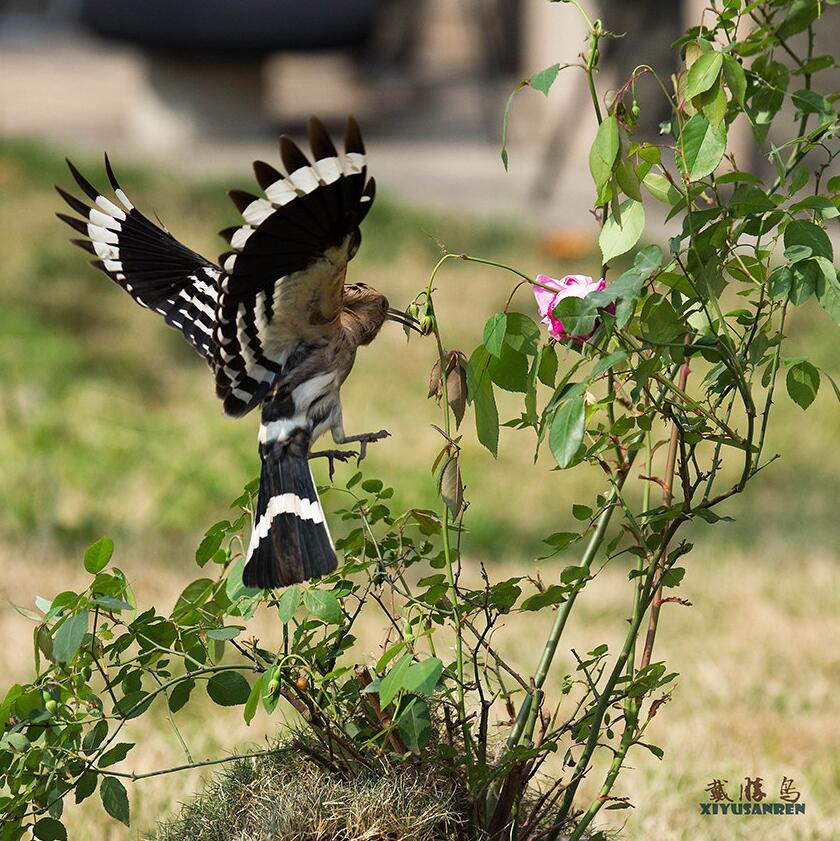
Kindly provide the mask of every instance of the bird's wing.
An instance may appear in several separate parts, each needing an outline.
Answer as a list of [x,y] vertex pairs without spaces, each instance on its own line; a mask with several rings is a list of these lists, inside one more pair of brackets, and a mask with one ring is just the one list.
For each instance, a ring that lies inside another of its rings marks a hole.
[[258,160],[253,167],[264,198],[235,190],[230,194],[243,216],[246,224],[221,232],[233,249],[219,257],[223,268],[217,312],[216,341],[216,390],[228,415],[240,416],[261,402],[277,375],[290,365],[303,347],[328,343],[339,331],[346,267],[360,242],[359,225],[372,204],[376,188],[373,179],[366,180],[365,150],[356,121],[348,118],[344,152],[339,154],[321,123],[313,118],[308,125],[312,158],[311,162],[288,137],[281,137],[280,149],[284,172]]
[[120,187],[106,155],[105,164],[108,177],[115,194],[115,200],[110,199],[95,189],[68,160],[68,165],[78,185],[93,203],[91,207],[57,186],[58,192],[81,219],[61,213],[57,216],[87,238],[70,241],[97,257],[91,264],[100,269],[131,295],[136,302],[159,313],[168,325],[180,330],[189,343],[212,365],[215,356],[214,339],[215,310],[217,306],[219,269],[203,257],[189,249],[151,221],[134,207]]

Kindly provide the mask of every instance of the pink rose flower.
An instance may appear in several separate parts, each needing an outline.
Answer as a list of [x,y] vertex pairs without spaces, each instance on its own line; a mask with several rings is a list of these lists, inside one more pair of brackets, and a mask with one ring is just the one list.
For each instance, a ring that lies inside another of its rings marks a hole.
[[551,335],[560,342],[584,342],[594,334],[595,330],[585,336],[572,336],[566,332],[561,321],[552,315],[555,306],[562,300],[568,297],[584,298],[593,293],[603,291],[606,285],[604,278],[597,281],[588,276],[580,275],[568,275],[560,279],[555,279],[541,273],[536,278],[537,285],[532,286],[539,312],[542,317],[542,323],[546,324]]

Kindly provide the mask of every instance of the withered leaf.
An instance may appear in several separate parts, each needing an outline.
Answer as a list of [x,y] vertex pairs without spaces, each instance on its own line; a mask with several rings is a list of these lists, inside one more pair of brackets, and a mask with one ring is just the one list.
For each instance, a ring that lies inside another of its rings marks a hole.
[[458,453],[449,458],[440,474],[440,493],[442,498],[453,516],[457,517],[463,506],[463,486],[461,482],[461,478]]
[[467,403],[467,392],[466,371],[463,367],[457,366],[447,374],[447,398],[456,420],[456,427],[459,427],[464,416]]
[[447,375],[446,384],[447,400],[456,420],[456,427],[459,427],[464,416],[467,403],[467,358],[461,351],[449,351],[446,357],[446,371]]
[[440,361],[436,360],[431,370],[429,385],[428,398],[437,397],[441,391],[441,372]]

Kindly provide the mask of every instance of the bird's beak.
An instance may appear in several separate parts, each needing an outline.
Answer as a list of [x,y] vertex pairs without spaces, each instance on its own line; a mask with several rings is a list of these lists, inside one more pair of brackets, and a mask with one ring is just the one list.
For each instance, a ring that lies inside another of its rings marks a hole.
[[404,328],[413,330],[419,333],[423,333],[420,329],[418,320],[406,312],[395,308],[389,308],[387,312],[387,319],[402,324]]

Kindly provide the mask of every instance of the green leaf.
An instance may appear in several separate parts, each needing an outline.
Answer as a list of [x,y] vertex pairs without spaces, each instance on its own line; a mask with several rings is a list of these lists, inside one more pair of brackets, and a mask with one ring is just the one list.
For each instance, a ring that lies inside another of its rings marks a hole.
[[820,305],[836,324],[840,325],[840,286],[835,268],[832,263],[822,258],[815,258],[814,262],[818,267],[820,271],[816,284],[816,294]]
[[661,747],[654,745],[641,742],[636,742],[639,746],[647,748],[654,756],[661,760],[663,759],[664,755],[664,751]]
[[340,624],[342,616],[341,608],[338,599],[333,592],[314,588],[309,588],[303,592],[303,603],[307,610],[326,624]]
[[685,573],[685,568],[673,567],[664,571],[661,578],[661,585],[664,587],[677,587],[683,580]]
[[283,592],[278,601],[278,614],[280,619],[284,624],[288,624],[293,618],[301,603],[301,594],[298,585],[292,585]]
[[599,244],[603,257],[603,263],[607,264],[613,259],[625,253],[636,245],[644,229],[645,223],[645,215],[643,203],[628,199],[620,204],[619,209],[621,221],[619,222],[613,212],[608,216],[599,235]]
[[768,278],[768,292],[773,300],[783,300],[787,298],[791,291],[793,280],[793,276],[791,270],[786,266],[780,266],[773,270]]
[[650,245],[639,250],[635,256],[634,261],[634,268],[643,278],[647,278],[661,266],[663,255],[661,248],[656,245]]
[[110,538],[103,536],[88,548],[85,553],[84,560],[84,566],[87,571],[92,574],[97,574],[105,567],[112,556],[114,548],[113,542]]
[[243,711],[243,717],[246,724],[249,725],[255,716],[263,689],[263,679],[268,672],[267,672],[254,683],[251,689]]
[[402,682],[402,687],[405,691],[422,695],[431,696],[435,689],[443,671],[443,664],[438,658],[432,657],[411,664],[405,673]]
[[99,606],[111,611],[133,610],[135,608],[132,605],[120,599],[110,596],[104,595],[91,599],[91,604]]
[[488,365],[490,376],[494,384],[507,391],[525,393],[528,385],[528,358],[524,351],[515,349],[507,341],[502,347],[499,358],[494,356],[490,358]]
[[524,611],[538,611],[545,607],[558,604],[564,602],[567,597],[567,589],[559,585],[550,585],[544,592],[533,595],[524,600],[519,608]]
[[379,693],[380,704],[383,709],[389,705],[403,687],[403,682],[406,675],[412,662],[412,656],[406,653],[400,658],[380,682],[378,695]]
[[45,817],[40,819],[34,824],[33,831],[34,836],[42,841],[66,841],[67,837],[67,832],[65,827],[60,821],[50,817]]
[[616,181],[621,191],[629,197],[637,201],[642,201],[641,189],[641,182],[630,159],[620,159],[615,169],[615,173]]
[[[246,558],[241,555],[228,570],[225,586],[225,594],[230,601],[238,604],[238,611],[247,611],[247,604],[253,604],[264,592],[261,588],[246,587],[243,582],[243,575],[246,564]],[[191,616],[197,618],[196,613],[190,614],[190,608],[185,608],[183,615],[184,619]]]
[[693,101],[699,111],[709,120],[710,124],[714,130],[719,130],[727,111],[728,103],[722,82],[719,78],[713,86],[713,87],[696,97]]
[[803,410],[807,409],[815,399],[820,386],[820,375],[818,370],[810,363],[806,361],[800,361],[788,370],[786,381],[788,394]]
[[812,256],[812,250],[809,246],[801,245],[794,245],[784,249],[784,256],[788,263],[793,264],[808,259]]
[[644,279],[634,268],[624,273],[614,282],[608,285],[604,291],[587,296],[597,307],[606,307],[612,302],[616,303],[615,317],[617,326],[623,328],[634,312],[635,304],[641,293],[644,283]]
[[620,350],[612,353],[605,357],[599,359],[593,367],[591,377],[593,378],[623,361],[628,357],[625,351]]
[[224,627],[211,629],[207,631],[207,638],[218,641],[223,641],[233,639],[240,635],[243,629],[236,626],[226,626]]
[[561,550],[576,540],[581,536],[577,533],[567,532],[557,532],[542,541],[557,550]]
[[98,773],[91,771],[85,771],[75,784],[74,796],[75,803],[79,804],[93,794],[96,788],[99,778]]
[[171,616],[176,622],[181,622],[187,619],[192,611],[204,604],[211,595],[214,587],[214,582],[208,578],[201,578],[192,582],[183,590],[176,603]]
[[788,224],[784,232],[784,244],[786,249],[796,246],[803,246],[811,249],[811,255],[822,257],[830,261],[833,261],[833,247],[826,231],[821,227],[813,222],[797,219]]
[[610,178],[619,152],[619,129],[616,115],[611,115],[603,120],[599,127],[589,155],[589,166],[596,188],[599,195]]
[[485,324],[483,335],[483,340],[484,346],[491,355],[495,357],[500,357],[504,342],[507,322],[507,318],[506,314],[502,312],[497,312]]
[[652,341],[665,344],[673,342],[684,333],[685,327],[679,315],[674,309],[667,297],[651,296],[647,301],[643,310],[642,322],[645,333]]
[[53,658],[60,663],[66,663],[73,659],[83,640],[88,628],[88,610],[83,610],[64,619],[53,639]]
[[589,569],[585,566],[566,566],[561,573],[561,582],[568,585],[586,578],[589,576]]
[[819,11],[818,0],[793,0],[791,4],[786,4],[788,8],[787,14],[776,30],[779,39],[785,39],[807,28],[817,18]]
[[499,418],[489,371],[490,355],[484,346],[479,346],[473,353],[469,361],[467,373],[468,391],[474,406],[477,436],[479,440],[495,457],[498,452],[499,428]]
[[542,347],[540,351],[537,375],[540,381],[544,384],[550,387],[554,387],[558,366],[558,361],[554,345],[549,344]]
[[428,705],[423,699],[414,697],[410,700],[400,717],[398,723],[398,729],[407,748],[417,754],[428,744],[431,734],[431,720]]
[[687,75],[685,90],[685,99],[691,99],[709,89],[714,85],[720,75],[723,64],[723,56],[720,52],[711,51],[702,53],[691,66]]
[[208,562],[219,549],[226,533],[222,530],[216,530],[206,534],[196,551],[195,558],[197,564],[202,567]]
[[797,307],[809,299],[815,292],[820,273],[818,265],[812,260],[803,261],[792,265],[793,283],[790,296],[790,301]]
[[721,162],[726,148],[726,126],[724,122],[714,129],[708,119],[701,114],[695,114],[685,125],[679,139],[680,154],[676,155],[681,171],[692,181],[696,181],[712,173]]
[[174,713],[179,711],[188,701],[196,682],[190,678],[177,683],[169,693],[168,698],[168,704],[170,711]]
[[598,316],[597,307],[590,298],[581,298],[570,296],[560,300],[552,312],[553,316],[561,321],[564,330],[572,336],[589,336],[595,328],[596,322]]
[[141,690],[126,693],[114,707],[120,716],[126,719],[133,719],[143,714],[151,704],[155,696]]
[[560,64],[556,63],[533,75],[530,81],[530,86],[547,96],[550,89],[557,77],[560,69]]
[[104,808],[109,815],[127,826],[130,826],[130,817],[128,796],[125,788],[119,780],[112,776],[105,776],[100,787],[100,795]]
[[591,507],[579,504],[573,504],[572,509],[573,517],[578,520],[582,521],[592,518],[593,510]]
[[642,181],[643,184],[655,199],[666,204],[673,205],[680,201],[681,197],[680,193],[664,175],[651,171],[646,174]]
[[103,768],[123,761],[131,749],[135,746],[134,743],[120,743],[115,746],[104,753],[97,762],[97,766]]
[[539,326],[529,316],[516,312],[507,312],[507,327],[505,342],[515,349],[530,355],[536,355],[541,335]]
[[570,465],[577,453],[583,440],[585,429],[585,408],[583,398],[577,397],[564,405],[557,411],[552,421],[549,436],[549,443],[551,451],[560,467],[565,468]]
[[726,83],[735,101],[742,107],[744,106],[746,90],[746,77],[743,69],[740,63],[732,55],[726,54],[723,57],[723,70]]
[[221,706],[237,706],[246,703],[249,697],[251,688],[247,680],[237,671],[223,671],[213,675],[207,682],[207,693],[214,702]]

